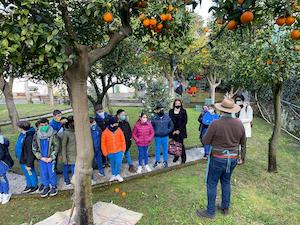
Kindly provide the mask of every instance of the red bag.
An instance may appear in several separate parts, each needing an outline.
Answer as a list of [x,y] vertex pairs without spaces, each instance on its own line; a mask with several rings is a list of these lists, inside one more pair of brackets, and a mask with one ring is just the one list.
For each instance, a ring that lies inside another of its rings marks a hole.
[[171,140],[169,143],[169,147],[168,152],[171,156],[172,155],[179,157],[182,155],[182,144],[178,142],[174,141],[176,140]]

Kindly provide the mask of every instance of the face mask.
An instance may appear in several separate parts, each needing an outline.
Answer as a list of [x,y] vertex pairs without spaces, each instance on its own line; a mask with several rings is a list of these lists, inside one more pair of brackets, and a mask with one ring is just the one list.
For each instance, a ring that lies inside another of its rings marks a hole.
[[126,119],[126,115],[121,115],[120,118],[121,121],[125,121]]
[[48,125],[44,125],[46,126],[42,126],[39,128],[41,132],[45,132],[44,133],[48,131],[49,127]]
[[100,117],[104,119],[105,117],[105,112],[99,112],[101,113],[97,113]]
[[214,112],[214,109],[210,109],[207,111],[211,114],[215,113]]
[[175,106],[176,110],[177,109],[181,108],[181,106]]
[[158,111],[158,116],[160,116],[160,117],[164,116],[164,111],[162,109],[159,113]]
[[56,122],[60,122],[61,121],[61,117],[56,117],[58,118],[54,118],[54,119]]
[[141,118],[141,121],[142,123],[146,123],[147,122],[147,118]]
[[118,128],[118,126],[109,126],[109,130],[113,132],[115,132]]
[[236,101],[236,104],[240,106],[244,104],[243,103],[242,101]]

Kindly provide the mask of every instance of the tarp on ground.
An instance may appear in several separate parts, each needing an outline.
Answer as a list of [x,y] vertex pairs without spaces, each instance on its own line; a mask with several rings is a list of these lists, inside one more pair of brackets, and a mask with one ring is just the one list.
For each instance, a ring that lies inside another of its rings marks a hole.
[[[139,213],[123,208],[111,203],[99,202],[93,206],[94,225],[135,225],[142,218],[143,214]],[[70,217],[71,209],[63,212],[58,212],[46,219],[36,224],[37,225],[67,225]],[[70,224],[75,224],[74,220],[74,214]]]

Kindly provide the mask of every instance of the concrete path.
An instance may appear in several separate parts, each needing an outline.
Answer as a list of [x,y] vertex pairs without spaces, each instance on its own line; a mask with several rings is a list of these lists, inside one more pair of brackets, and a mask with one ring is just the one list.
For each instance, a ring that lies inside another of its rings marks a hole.
[[[25,187],[25,180],[24,176],[13,173],[8,173],[8,178],[10,186],[10,189],[13,195],[16,195],[21,194]],[[204,149],[202,148],[193,148],[186,151],[187,155],[187,163],[190,162],[196,161],[202,158],[204,154]],[[93,170],[94,176],[95,181],[92,185],[107,183],[111,177],[111,173],[110,168],[105,168],[105,172],[106,176],[101,178],[98,174],[98,170]],[[121,175],[124,178],[129,178],[138,174],[136,173],[130,173],[128,170],[128,165],[124,163],[122,166]],[[65,186],[64,182],[63,177],[62,175],[58,175],[58,189],[61,190],[65,190],[72,189],[72,187],[69,187]],[[155,161],[155,157],[149,157],[149,163],[150,167],[154,170],[158,170],[162,168],[162,164],[160,164],[157,168],[153,169],[153,165]],[[179,164],[181,160],[179,158],[178,162],[174,163],[172,161],[174,156],[170,156],[169,159],[169,167],[173,167]],[[137,162],[135,161],[133,166],[137,167]],[[147,172],[143,170],[143,173],[147,173]]]

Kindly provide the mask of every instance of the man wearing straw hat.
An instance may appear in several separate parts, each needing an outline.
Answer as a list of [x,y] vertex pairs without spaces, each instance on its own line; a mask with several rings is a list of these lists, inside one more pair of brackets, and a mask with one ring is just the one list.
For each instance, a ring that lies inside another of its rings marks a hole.
[[246,140],[244,127],[242,123],[239,119],[235,119],[232,115],[239,112],[241,110],[240,106],[236,105],[232,99],[226,98],[222,102],[215,104],[215,108],[221,112],[221,117],[219,120],[213,121],[203,139],[204,144],[211,145],[212,147],[207,167],[206,183],[207,187],[207,196],[208,200],[207,209],[203,211],[199,210],[196,211],[197,216],[201,218],[206,218],[213,219],[215,215],[215,206],[217,191],[217,185],[220,179],[222,189],[222,200],[221,204],[218,208],[223,215],[228,215],[230,203],[230,188],[231,190],[230,182],[232,173],[237,164],[241,164],[243,163],[240,157],[239,146],[244,146]]

